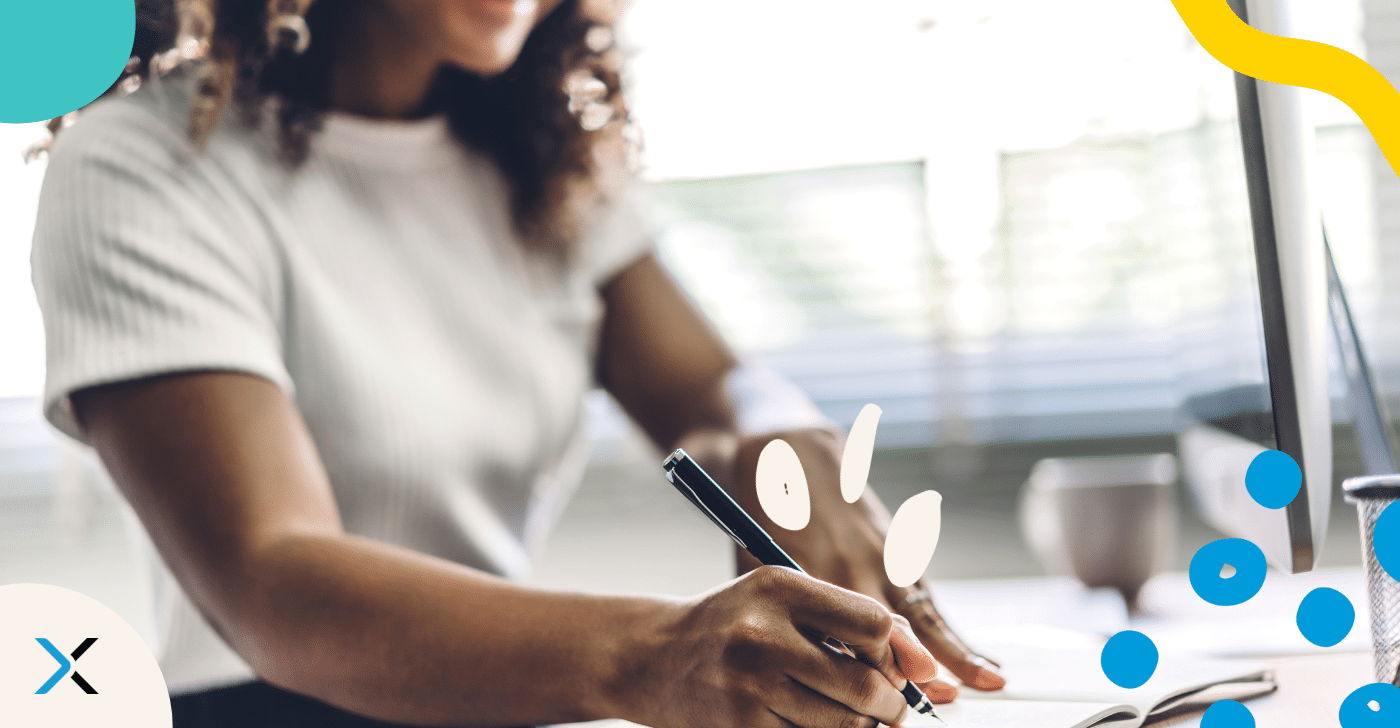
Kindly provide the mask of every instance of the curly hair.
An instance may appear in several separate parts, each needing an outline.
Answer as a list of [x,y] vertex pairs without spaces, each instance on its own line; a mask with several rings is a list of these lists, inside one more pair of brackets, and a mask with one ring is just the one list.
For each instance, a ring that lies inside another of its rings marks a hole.
[[[618,185],[629,151],[626,110],[620,89],[619,60],[611,28],[586,16],[578,0],[565,0],[533,29],[512,67],[490,78],[445,65],[435,79],[424,111],[444,113],[456,138],[492,160],[508,185],[514,224],[528,246],[566,254],[590,211]],[[337,24],[345,20],[347,3],[298,0],[136,0],[137,24],[131,60],[108,94],[130,93],[151,75],[161,75],[184,62],[197,62],[197,84],[187,132],[194,143],[204,144],[230,105],[246,124],[258,125],[273,102],[283,160],[294,167],[306,158],[310,139],[331,107],[329,87],[336,54]],[[302,20],[314,41],[307,47],[294,29]],[[55,118],[49,128],[56,133],[63,121]]]

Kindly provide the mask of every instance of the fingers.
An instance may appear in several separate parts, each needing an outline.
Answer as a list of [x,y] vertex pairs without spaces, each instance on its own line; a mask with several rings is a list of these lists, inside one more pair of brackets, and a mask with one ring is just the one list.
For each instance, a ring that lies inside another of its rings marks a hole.
[[[780,715],[802,726],[826,724],[811,722],[819,714],[841,726],[862,725],[852,719],[866,715],[894,725],[907,711],[907,701],[899,691],[907,682],[897,665],[890,638],[896,627],[896,618],[875,599],[825,583],[795,571],[764,566],[749,577],[764,598],[769,596],[786,605],[797,651],[784,658],[784,671],[802,690],[791,690],[783,696],[793,702],[786,711],[774,709]],[[901,639],[914,648],[905,650],[913,654],[923,652],[927,665],[921,672],[932,678],[932,656],[923,651],[904,623]],[[854,659],[839,648],[848,646],[855,654]],[[832,646],[822,639],[838,641]]]
[[933,656],[920,641],[908,620],[901,615],[894,615],[892,629],[890,636],[890,643],[899,672],[906,678],[918,684],[933,680],[937,673],[937,664]]
[[894,615],[895,624],[891,636],[891,644],[901,673],[916,684],[928,699],[935,704],[951,703],[958,695],[959,691],[957,686],[935,678],[938,670],[936,661],[919,640],[907,619],[901,615]]
[[789,613],[794,623],[815,636],[835,640],[849,647],[860,661],[877,670],[894,686],[903,686],[905,677],[897,665],[894,652],[891,648],[891,636],[894,626],[894,615],[876,600],[861,594],[837,587],[796,572],[780,569],[774,574],[763,568],[754,576],[770,579],[772,588],[785,591],[789,596]]
[[851,657],[818,643],[809,643],[811,648],[796,656],[789,667],[790,684],[779,690],[770,706],[775,713],[794,723],[809,728],[859,726],[873,726],[876,720],[893,726],[904,719],[909,709],[906,700],[884,675]]
[[951,629],[934,607],[931,601],[920,601],[900,609],[900,613],[908,619],[914,633],[940,663],[946,667],[965,684],[978,690],[987,691],[999,690],[1005,686],[1005,681],[997,672],[992,662],[970,651]]
[[960,691],[958,686],[941,680],[937,679],[917,684],[922,693],[934,704],[945,704],[953,702],[958,696]]

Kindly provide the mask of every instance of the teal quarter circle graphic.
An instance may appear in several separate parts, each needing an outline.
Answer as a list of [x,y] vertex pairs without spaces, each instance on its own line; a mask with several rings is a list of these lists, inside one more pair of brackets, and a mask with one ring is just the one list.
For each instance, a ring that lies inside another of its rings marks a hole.
[[1126,630],[1117,633],[1103,646],[1101,653],[1101,668],[1106,677],[1117,686],[1130,689],[1139,687],[1147,682],[1155,672],[1159,658],[1159,653],[1155,644],[1148,636],[1136,631]]
[[[1246,602],[1258,593],[1264,582],[1267,570],[1266,560],[1261,550],[1253,543],[1245,539],[1229,538],[1215,541],[1202,546],[1193,557],[1189,566],[1188,575],[1192,588],[1202,600],[1218,606],[1232,606]],[[1234,569],[1233,573],[1227,573],[1226,565]]]
[[1378,562],[1393,579],[1400,580],[1400,506],[1400,501],[1396,501],[1385,508],[1375,522],[1372,538],[1372,547]]
[[1267,450],[1254,457],[1247,469],[1245,480],[1246,488],[1251,497],[1262,506],[1272,509],[1280,509],[1286,507],[1297,495],[1302,485],[1302,472],[1296,461],[1286,453],[1275,450]]
[[120,75],[131,54],[135,28],[135,5],[133,0],[38,0],[0,3],[0,65],[5,71],[0,77],[0,123],[25,123],[58,117],[88,104],[110,87]]
[[1400,688],[1386,683],[1374,683],[1358,688],[1345,698],[1340,707],[1338,717],[1342,728],[1379,728],[1400,725]]
[[1355,620],[1355,610],[1349,599],[1336,590],[1324,587],[1320,587],[1309,592],[1299,605],[1296,616],[1296,623],[1302,635],[1312,644],[1323,647],[1331,647],[1342,641],[1351,630]]
[[1256,722],[1252,713],[1245,705],[1233,700],[1221,700],[1212,704],[1203,715],[1200,722],[1201,728],[1255,728]]

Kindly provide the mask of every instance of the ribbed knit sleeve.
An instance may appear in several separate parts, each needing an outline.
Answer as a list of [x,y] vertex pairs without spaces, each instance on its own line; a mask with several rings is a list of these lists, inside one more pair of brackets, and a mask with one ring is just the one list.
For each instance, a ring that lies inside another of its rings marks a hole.
[[605,284],[629,265],[654,250],[657,237],[656,226],[650,215],[651,193],[640,181],[625,191],[613,202],[602,210],[597,223],[585,232],[580,263],[583,274],[597,285]]
[[123,99],[97,104],[56,141],[42,189],[32,251],[33,278],[46,329],[47,375],[44,397],[45,414],[57,428],[82,440],[67,395],[85,387],[179,371],[234,370],[263,376],[290,392],[292,383],[283,362],[277,256],[234,185],[220,175],[218,162],[194,151],[180,130],[139,104]]

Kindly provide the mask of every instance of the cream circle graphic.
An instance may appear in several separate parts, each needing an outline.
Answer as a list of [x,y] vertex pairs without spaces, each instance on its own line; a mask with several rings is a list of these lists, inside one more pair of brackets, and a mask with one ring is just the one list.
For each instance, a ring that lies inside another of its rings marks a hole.
[[783,439],[774,439],[768,443],[760,453],[756,470],[756,490],[760,504],[765,514],[777,525],[788,530],[800,530],[809,523],[811,507],[807,480],[799,458],[793,448]]
[[[885,538],[883,558],[887,576],[894,585],[902,587],[912,585],[922,577],[936,549],[941,531],[941,494],[930,489],[904,501],[894,515]],[[769,442],[760,453],[755,474],[757,496],[764,513],[775,523],[786,530],[800,530],[809,523],[811,507],[809,487],[799,457],[785,440],[776,439]],[[854,504],[864,491],[871,463],[875,436],[882,410],[874,404],[867,404],[859,414],[848,435],[840,470],[840,485],[843,500]]]
[[111,609],[93,599],[75,591],[45,584],[15,584],[0,586],[0,698],[0,716],[4,725],[62,728],[171,728],[172,718],[167,687],[154,657],[136,631]]
[[841,495],[847,503],[855,503],[861,496],[866,486],[872,459],[876,432],[882,411],[880,407],[872,403],[864,406],[854,422],[848,435],[842,457],[840,472]]
[[901,505],[892,520],[886,536],[884,552],[884,560],[887,576],[894,585],[901,587],[910,586],[922,578],[935,551],[941,530],[941,509],[942,497],[938,492],[930,490],[912,496]]

